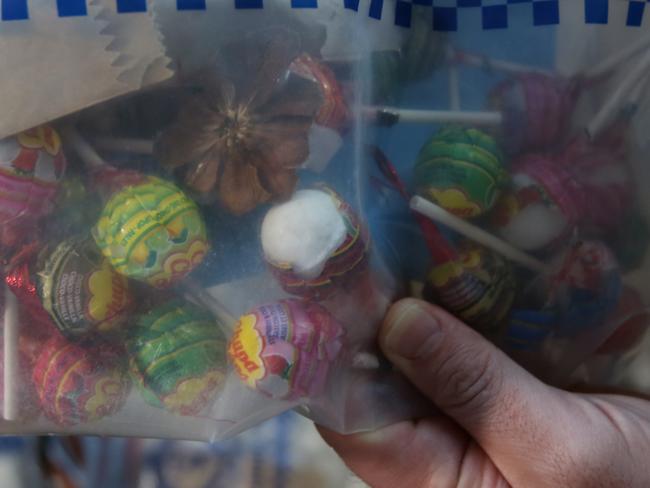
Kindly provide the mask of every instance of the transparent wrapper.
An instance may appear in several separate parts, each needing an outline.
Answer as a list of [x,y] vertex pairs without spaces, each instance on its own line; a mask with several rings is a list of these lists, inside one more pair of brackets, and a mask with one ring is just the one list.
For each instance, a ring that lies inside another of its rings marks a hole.
[[[650,31],[636,25],[639,12],[625,2],[609,2],[606,16],[589,2],[543,2],[457,8],[389,2],[234,2],[171,2],[156,0],[137,4],[93,2],[75,16],[34,4],[29,11],[3,10],[2,27],[12,14],[11,31],[0,30],[0,51],[15,53],[0,80],[5,110],[0,129],[0,245],[5,279],[1,432],[117,435],[210,440],[230,437],[291,408],[340,433],[364,431],[431,413],[432,409],[382,355],[376,338],[391,303],[413,295],[444,307],[469,324],[542,379],[557,386],[620,387],[643,393],[647,385],[636,372],[645,359],[648,311],[647,151],[650,141],[642,128],[649,115]],[[84,58],[61,49],[66,45],[82,50]],[[19,48],[30,55],[21,61],[14,56]],[[52,71],[52,58],[63,68]]]

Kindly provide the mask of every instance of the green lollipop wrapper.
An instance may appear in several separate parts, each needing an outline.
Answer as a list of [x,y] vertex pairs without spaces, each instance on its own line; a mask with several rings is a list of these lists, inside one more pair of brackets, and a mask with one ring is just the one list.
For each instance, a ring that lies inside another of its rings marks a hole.
[[500,194],[501,189],[508,179],[508,175],[504,168],[501,152],[495,140],[487,134],[477,129],[450,126],[442,129],[432,136],[422,148],[417,159],[414,171],[417,193],[462,218],[471,218],[480,216],[492,208]]
[[112,265],[119,273],[134,279],[146,282],[158,288],[171,286],[184,278],[202,261],[209,247],[204,221],[196,204],[176,186],[171,183],[155,177],[146,176],[114,193],[104,208],[93,233],[96,243]]
[[211,314],[194,304],[181,300],[176,300],[156,308],[140,318],[132,333],[127,345],[130,357],[130,371],[133,381],[147,403],[181,415],[195,415],[202,411],[215,396],[224,383],[227,369],[226,340],[217,321]]

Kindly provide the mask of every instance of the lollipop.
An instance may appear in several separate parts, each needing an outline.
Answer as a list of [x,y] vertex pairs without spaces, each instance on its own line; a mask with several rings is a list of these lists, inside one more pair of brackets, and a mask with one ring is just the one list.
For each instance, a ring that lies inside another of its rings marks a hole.
[[546,149],[556,144],[567,131],[575,103],[578,85],[569,81],[539,73],[522,73],[499,84],[490,94],[490,107],[504,114],[503,124],[500,128],[500,139],[507,153],[517,153],[525,149],[529,150]]
[[127,395],[129,383],[124,371],[121,352],[117,349],[107,346],[95,346],[83,347],[77,344],[71,343],[60,337],[53,337],[44,346],[33,372],[33,378],[42,409],[49,419],[60,425],[67,426],[95,421],[112,414],[120,409]]
[[626,166],[622,164],[620,150],[603,145],[591,145],[583,138],[577,138],[560,153],[554,156],[546,155],[525,155],[513,164],[512,187],[501,199],[494,214],[493,222],[501,236],[520,249],[531,251],[545,248],[562,241],[576,226],[599,234],[620,224],[631,206],[634,193],[630,174]]
[[492,217],[493,223],[499,235],[519,249],[527,251],[537,250],[559,243],[562,239],[567,237],[580,218],[586,196],[583,189],[567,169],[545,156],[530,155],[524,157],[515,165],[512,176],[512,188],[500,200]]
[[305,53],[293,60],[290,66],[290,71],[317,84],[320,89],[322,101],[321,105],[314,118],[314,124],[310,127],[309,138],[309,155],[302,167],[318,170],[324,169],[334,155],[340,148],[342,144],[342,135],[349,124],[350,114],[341,88],[333,72],[324,64],[316,60],[309,55]]
[[14,246],[24,237],[36,220],[51,212],[58,188],[66,166],[66,161],[61,148],[61,141],[57,133],[49,127],[43,126],[0,141],[0,186],[2,197],[0,201],[0,244],[9,247]]
[[142,181],[124,187],[113,195],[105,206],[93,232],[96,243],[114,268],[123,275],[146,282],[158,288],[167,287],[183,279],[201,262],[209,246],[206,235],[205,225],[196,204],[174,185],[158,178],[149,176]]
[[437,132],[421,149],[414,170],[414,177],[417,193],[433,201],[457,216],[468,218],[480,216],[491,208],[499,195],[501,187],[507,180],[507,174],[504,170],[500,151],[493,138],[478,130],[455,127],[446,127]]
[[532,295],[542,295],[531,300],[539,305],[530,308],[518,307],[512,312],[504,332],[504,340],[508,350],[536,352],[540,350],[546,340],[564,340],[575,341],[576,337],[585,334],[592,337],[599,337],[601,326],[606,325],[609,317],[619,305],[621,293],[621,280],[620,271],[612,252],[603,244],[597,241],[585,241],[571,246],[562,255],[552,275],[544,277],[541,291],[534,287]]
[[369,237],[367,231],[350,207],[334,191],[324,188],[298,191],[290,201],[279,205],[270,210],[264,220],[261,231],[264,254],[275,276],[285,291],[305,298],[323,300],[350,283],[358,272],[365,270],[369,252]]
[[130,356],[130,370],[132,378],[148,403],[182,415],[196,415],[215,397],[224,382],[226,371],[226,341],[217,322],[212,315],[194,304],[180,300],[175,300],[169,303],[156,308],[140,318],[128,342],[128,349]]
[[272,398],[289,400],[316,397],[324,391],[328,375],[342,348],[342,328],[330,314],[320,305],[296,300],[283,300],[276,303],[257,307],[248,314],[241,317],[228,348],[229,357],[242,381],[248,386]]
[[430,272],[423,292],[425,299],[440,304],[472,326],[486,334],[496,330],[509,312],[514,301],[516,288],[513,272],[509,263],[499,256],[475,245],[470,245],[460,251],[458,260],[435,265]]
[[80,338],[92,333],[106,334],[115,333],[128,317],[133,304],[127,279],[114,271],[107,259],[103,257],[92,241],[85,238],[72,238],[42,253],[37,266],[36,281],[41,303],[59,330],[68,338]]

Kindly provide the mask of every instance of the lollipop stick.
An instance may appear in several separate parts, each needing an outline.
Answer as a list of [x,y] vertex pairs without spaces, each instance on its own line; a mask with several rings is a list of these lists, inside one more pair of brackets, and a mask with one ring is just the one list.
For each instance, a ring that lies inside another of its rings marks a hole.
[[616,52],[590,68],[588,68],[577,75],[587,79],[592,79],[599,78],[608,74],[617,68],[623,63],[633,56],[639,53],[643,50],[650,47],[650,37],[646,36],[639,40]]
[[392,107],[370,106],[363,107],[364,115],[380,125],[391,126],[399,122],[417,123],[421,124],[438,123],[455,123],[479,126],[500,126],[503,120],[503,116],[501,112],[489,111],[450,111],[428,110],[401,109]]
[[516,263],[526,268],[536,272],[547,274],[551,274],[552,271],[541,261],[521,251],[510,244],[475,226],[457,217],[431,202],[419,196],[416,196],[411,199],[410,204],[411,209],[438,223],[443,224],[475,242],[479,243]]
[[18,348],[19,330],[18,305],[16,296],[5,283],[4,288],[4,330],[3,334],[4,348],[4,404],[3,406],[4,418],[9,421],[17,420],[19,407],[18,403],[18,381],[20,370]]
[[144,155],[152,155],[154,151],[154,141],[147,139],[125,138],[99,137],[94,137],[90,139],[94,146],[102,150],[118,152],[123,152]]
[[448,57],[449,61],[457,64],[461,63],[490,71],[500,71],[509,74],[536,73],[544,74],[553,77],[553,73],[545,69],[533,67],[512,62],[493,59],[487,56],[475,54],[453,48],[451,48]]
[[108,166],[107,164],[101,156],[97,152],[80,134],[74,126],[66,126],[61,131],[66,141],[69,142],[72,147],[77,154],[88,167],[92,169],[97,169]]
[[[453,111],[461,111],[459,70],[456,64],[452,63],[449,67],[448,77],[449,91],[450,109]],[[453,48],[448,45],[447,54],[448,57],[453,56]]]
[[650,75],[650,48],[644,55],[635,66],[631,68],[615,90],[607,99],[604,105],[588,125],[586,130],[588,134],[592,139],[596,138],[609,123],[614,115],[619,112],[626,99],[640,81]]

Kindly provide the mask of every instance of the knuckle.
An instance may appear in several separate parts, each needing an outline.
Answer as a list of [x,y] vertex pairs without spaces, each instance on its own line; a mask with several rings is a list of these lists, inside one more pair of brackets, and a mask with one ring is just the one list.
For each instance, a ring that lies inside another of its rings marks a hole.
[[441,379],[438,386],[439,390],[440,408],[466,414],[475,414],[490,408],[497,399],[502,380],[493,358],[489,351],[480,351],[467,347],[460,347],[453,350],[448,351],[448,355],[440,365],[437,377]]

